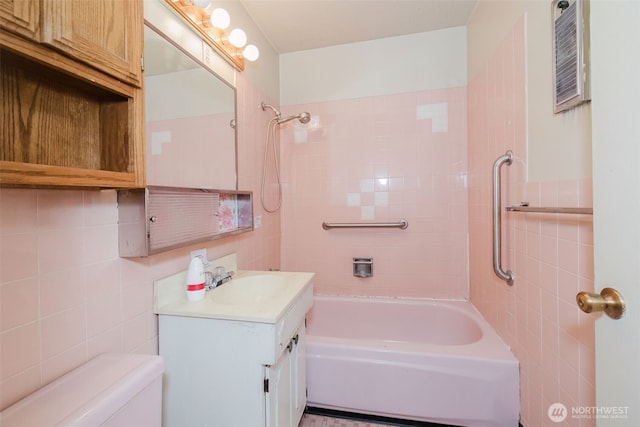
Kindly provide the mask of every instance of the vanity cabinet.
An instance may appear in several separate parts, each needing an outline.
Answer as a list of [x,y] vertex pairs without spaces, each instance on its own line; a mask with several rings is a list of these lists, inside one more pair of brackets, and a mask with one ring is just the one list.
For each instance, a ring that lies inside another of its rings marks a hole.
[[306,403],[305,348],[305,327],[303,323],[297,330],[279,359],[274,365],[265,367],[265,379],[266,411],[267,427],[296,427],[301,419]]
[[[159,319],[159,353],[165,360],[165,377],[163,397],[163,422],[166,427],[176,426],[209,425],[232,427],[294,427],[298,425],[306,404],[304,349],[304,321],[288,334],[283,343],[277,338],[278,332],[273,326],[249,322],[227,321],[161,315]],[[275,353],[268,354],[270,349],[276,349]],[[297,335],[298,343],[293,342]]]
[[[298,426],[306,404],[305,351],[305,317],[312,304],[313,296],[310,273],[295,273],[277,272],[292,279],[289,296],[256,305],[241,305],[220,300],[216,302],[216,289],[208,292],[204,300],[196,303],[189,303],[184,296],[184,282],[165,290],[157,282],[155,291],[156,307],[155,312],[159,314],[159,354],[164,358],[163,409],[163,426],[288,427]],[[221,286],[234,286],[234,281],[242,281],[245,273],[239,272],[230,283]]]
[[139,188],[145,185],[144,162],[144,120],[142,82],[143,21],[142,0],[94,0],[90,1],[68,0],[0,0],[0,83],[3,89],[0,112],[3,125],[0,135],[0,183],[4,186],[110,188]]
[[[271,325],[248,322],[230,321],[160,315],[159,320],[159,354],[164,357],[165,375],[163,399],[163,422],[166,427],[177,426],[206,425],[232,427],[294,427],[298,425],[306,403],[304,355],[304,341],[300,341],[300,337],[304,337],[304,322],[299,324],[280,342],[277,329]],[[293,344],[293,338],[298,335],[298,345]],[[287,347],[292,344],[291,353]]]

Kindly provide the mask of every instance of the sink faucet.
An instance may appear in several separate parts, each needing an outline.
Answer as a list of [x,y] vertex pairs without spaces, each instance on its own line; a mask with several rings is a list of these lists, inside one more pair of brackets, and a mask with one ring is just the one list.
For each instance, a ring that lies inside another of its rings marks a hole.
[[215,268],[215,275],[209,272],[206,289],[210,290],[214,288],[230,281],[234,275],[234,271],[225,272],[225,267],[219,266]]

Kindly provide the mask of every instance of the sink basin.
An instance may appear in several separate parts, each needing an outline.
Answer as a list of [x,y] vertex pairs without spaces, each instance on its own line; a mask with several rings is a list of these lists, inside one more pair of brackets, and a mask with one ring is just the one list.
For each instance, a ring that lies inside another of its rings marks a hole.
[[216,303],[237,305],[252,304],[260,304],[268,301],[276,297],[286,289],[286,284],[282,277],[272,275],[260,274],[256,274],[235,279],[212,290],[211,295],[212,300]]

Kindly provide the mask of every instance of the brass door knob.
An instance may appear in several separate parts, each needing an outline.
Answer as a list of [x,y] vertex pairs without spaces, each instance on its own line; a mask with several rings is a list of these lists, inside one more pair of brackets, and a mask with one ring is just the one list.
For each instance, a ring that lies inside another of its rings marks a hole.
[[576,300],[579,307],[583,312],[587,313],[604,311],[604,313],[613,319],[620,319],[623,315],[625,311],[625,304],[622,295],[616,290],[612,288],[603,288],[600,294],[585,292],[579,292],[576,296]]

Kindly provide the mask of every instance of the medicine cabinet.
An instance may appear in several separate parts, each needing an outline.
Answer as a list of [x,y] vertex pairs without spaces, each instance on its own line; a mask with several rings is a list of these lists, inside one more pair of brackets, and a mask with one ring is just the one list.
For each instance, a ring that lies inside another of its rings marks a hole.
[[119,253],[121,257],[137,257],[146,256],[193,244],[235,235],[253,230],[252,192],[243,191],[215,190],[151,186],[143,189],[119,190],[117,195],[118,203]]
[[237,190],[236,133],[236,98],[235,89],[175,42],[147,22],[144,31],[144,65],[147,178],[147,185]]

